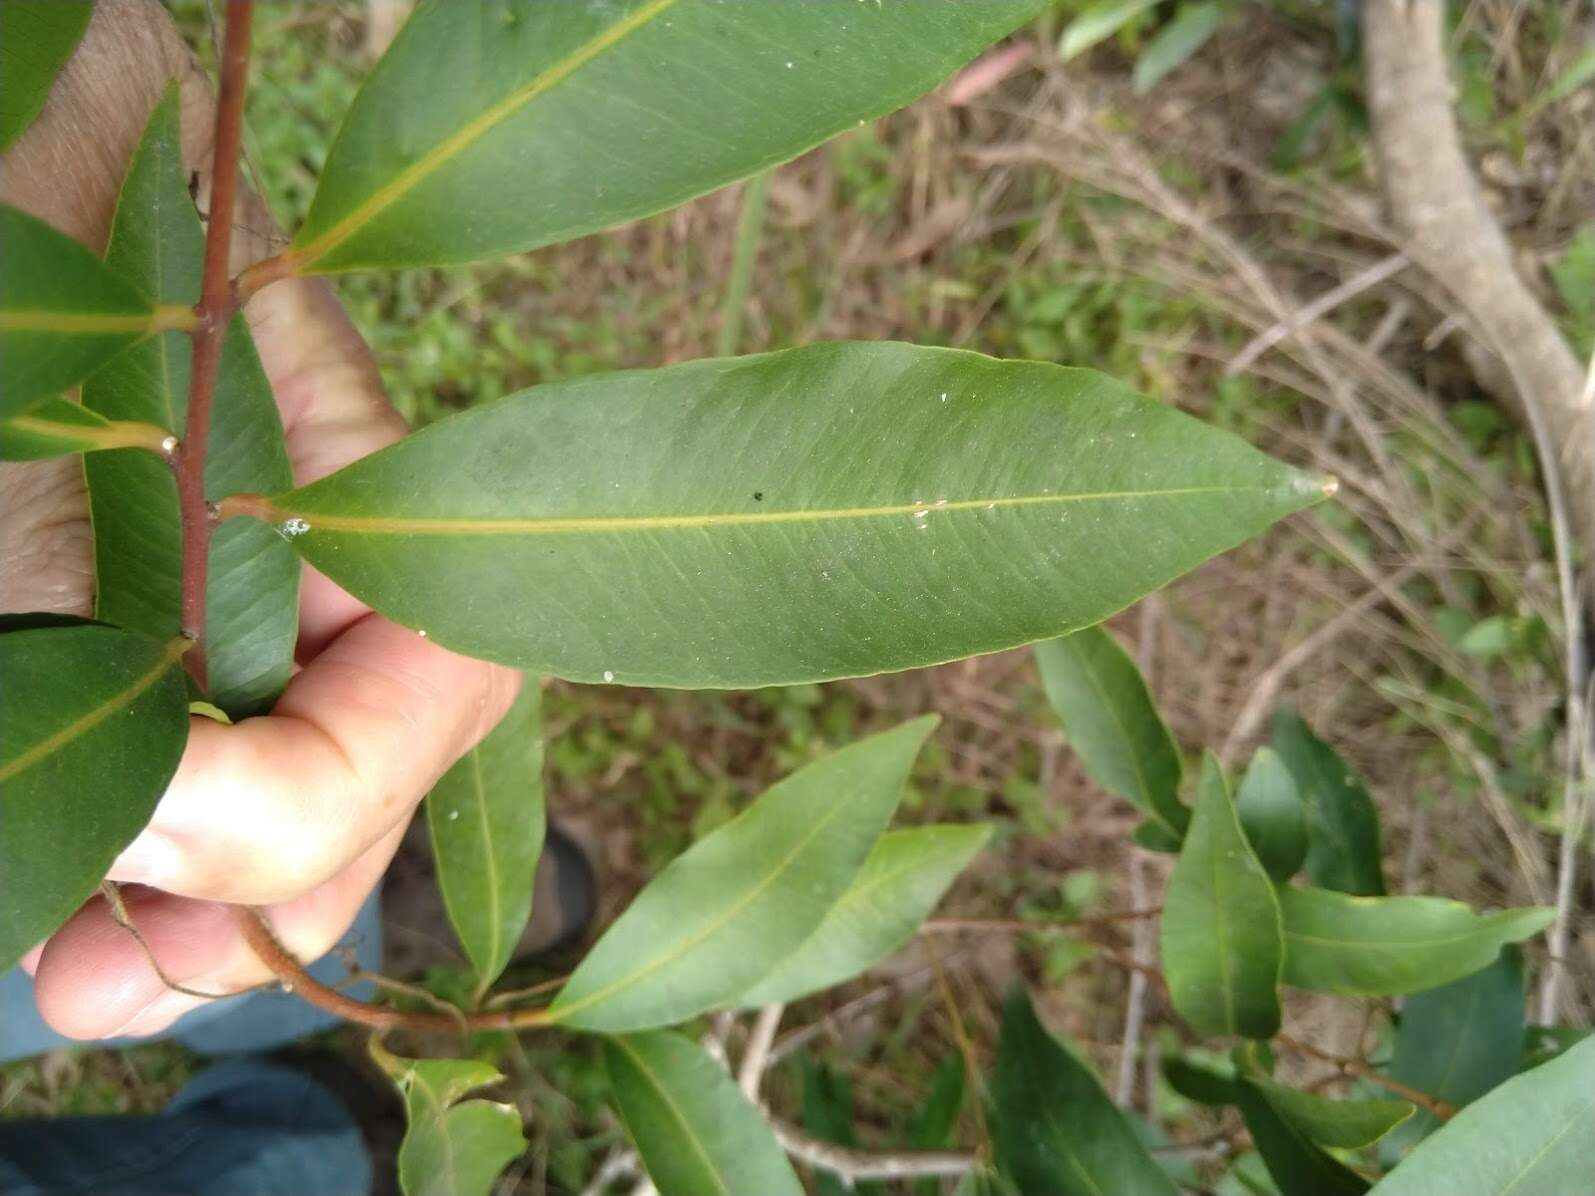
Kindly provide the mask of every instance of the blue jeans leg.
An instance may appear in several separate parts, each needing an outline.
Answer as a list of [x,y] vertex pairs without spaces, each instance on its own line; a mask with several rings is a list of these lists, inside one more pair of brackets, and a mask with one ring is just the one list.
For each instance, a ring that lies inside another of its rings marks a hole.
[[[267,1051],[332,1027],[339,1020],[293,995],[277,991],[264,991],[213,1002],[190,1012],[161,1034],[143,1039],[127,1038],[104,1040],[94,1045],[111,1048],[172,1038],[202,1055],[224,1055]],[[52,1050],[86,1045],[55,1033],[41,1020],[35,1007],[31,977],[17,968],[0,976],[0,1064]],[[361,909],[345,939],[353,948],[360,967],[368,972],[380,971],[381,923],[379,897],[374,892]],[[340,959],[330,954],[308,967],[311,974],[329,984],[342,979],[346,972]],[[363,1000],[369,993],[369,986],[357,985],[349,991]]]
[[358,1127],[332,1094],[300,1072],[247,1059],[231,1059],[215,1065],[189,1084],[162,1114],[154,1117],[108,1117],[0,1122],[0,1196],[297,1196],[365,1196],[371,1185],[371,1167]]
[[[287,993],[262,992],[219,1001],[188,1013],[166,1032],[151,1038],[108,1040],[94,1045],[119,1047],[171,1037],[202,1054],[233,1056],[197,1076],[157,1117],[112,1117],[0,1122],[0,1196],[361,1196],[370,1189],[371,1167],[358,1129],[349,1113],[328,1091],[300,1072],[235,1056],[270,1050],[335,1025],[338,1020]],[[56,1035],[36,1014],[30,977],[16,969],[0,978],[0,1062],[85,1044]],[[380,964],[380,912],[376,894],[362,908],[349,935],[360,967],[376,972]],[[308,968],[318,978],[333,983],[344,976],[342,960],[328,955]]]

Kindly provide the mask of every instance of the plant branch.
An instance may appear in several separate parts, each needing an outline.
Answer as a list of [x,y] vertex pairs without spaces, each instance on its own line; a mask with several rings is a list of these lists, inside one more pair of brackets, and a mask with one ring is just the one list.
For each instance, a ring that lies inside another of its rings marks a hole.
[[745,1096],[754,1103],[758,1103],[762,1079],[770,1063],[771,1049],[786,1005],[778,1002],[761,1008],[750,1031],[748,1043],[741,1059],[737,1079],[738,1084]]
[[811,1165],[835,1173],[850,1190],[860,1181],[904,1179],[918,1177],[961,1176],[976,1167],[976,1157],[972,1154],[957,1152],[909,1151],[878,1153],[845,1147],[814,1138],[788,1123],[772,1117],[769,1122],[780,1145],[789,1155]]
[[1284,1034],[1276,1034],[1274,1041],[1287,1048],[1334,1065],[1343,1073],[1374,1083],[1423,1108],[1442,1120],[1450,1119],[1457,1111],[1455,1107],[1442,1099],[1413,1088],[1380,1072],[1361,1059],[1338,1056]]
[[291,953],[279,943],[261,911],[253,906],[239,906],[234,909],[235,922],[249,947],[285,988],[311,1004],[341,1018],[382,1031],[402,1029],[426,1032],[487,1032],[517,1030],[551,1023],[546,1008],[438,1013],[404,1011],[356,1000],[312,977]]
[[[1556,919],[1548,936],[1553,956],[1565,955],[1578,855],[1576,840],[1588,795],[1581,770],[1590,728],[1583,709],[1591,672],[1583,622],[1592,593],[1579,591],[1574,546],[1595,541],[1595,388],[1556,326],[1518,274],[1507,239],[1486,205],[1463,149],[1452,107],[1442,4],[1396,0],[1364,0],[1364,40],[1371,130],[1384,192],[1408,254],[1458,300],[1504,367],[1540,460],[1563,610],[1568,735]],[[1541,983],[1539,1019],[1554,1021],[1564,969],[1554,958]]]
[[205,475],[211,419],[225,329],[238,303],[228,273],[250,49],[253,0],[229,0],[221,59],[220,83],[214,137],[212,179],[197,325],[192,332],[192,363],[184,435],[173,456],[182,525],[181,622],[183,633],[197,645],[185,658],[190,672],[202,690],[207,686],[204,641],[208,556],[214,516],[205,499]]

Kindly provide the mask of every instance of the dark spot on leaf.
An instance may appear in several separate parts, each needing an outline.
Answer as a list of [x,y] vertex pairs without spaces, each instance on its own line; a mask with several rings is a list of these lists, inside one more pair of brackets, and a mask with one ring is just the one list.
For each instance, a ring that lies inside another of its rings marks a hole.
[[764,496],[763,491],[755,491],[752,498],[756,501],[762,501]]

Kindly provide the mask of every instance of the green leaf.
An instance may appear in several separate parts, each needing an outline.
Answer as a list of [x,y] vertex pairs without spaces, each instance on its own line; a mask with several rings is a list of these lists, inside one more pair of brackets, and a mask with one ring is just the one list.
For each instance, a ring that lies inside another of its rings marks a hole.
[[983,0],[982,4],[921,6],[893,3],[725,4],[707,0],[635,0],[583,5],[527,0],[464,4],[436,0],[419,6],[350,106],[291,254],[300,269],[314,272],[464,262],[559,242],[659,211],[800,154],[828,137],[904,105],[1040,10],[1040,0]]
[[1238,1103],[1238,1085],[1232,1065],[1226,1070],[1218,1070],[1206,1063],[1183,1057],[1171,1057],[1164,1060],[1162,1070],[1165,1078],[1176,1092],[1187,1099],[1207,1106],[1223,1106]]
[[1216,0],[1201,0],[1201,2],[1182,5],[1174,19],[1162,28],[1137,58],[1133,74],[1135,90],[1139,93],[1145,93],[1170,72],[1186,62],[1217,32],[1225,16],[1224,6]]
[[1385,892],[1381,866],[1382,849],[1378,812],[1363,782],[1353,769],[1309,729],[1294,711],[1280,710],[1273,723],[1273,746],[1292,774],[1307,811],[1309,846],[1305,862],[1306,874],[1315,885],[1357,895],[1378,896]]
[[375,1035],[370,1040],[370,1054],[397,1085],[405,1102],[408,1127],[396,1160],[403,1196],[489,1196],[501,1171],[526,1148],[519,1116],[512,1106],[481,1099],[461,1101],[471,1091],[505,1079],[491,1064],[473,1060],[409,1059],[393,1056]]
[[1255,754],[1241,783],[1236,803],[1238,815],[1247,839],[1271,877],[1282,882],[1294,875],[1306,858],[1309,842],[1306,811],[1291,773],[1276,752],[1264,746]]
[[[921,1150],[944,1149],[952,1144],[953,1136],[966,1091],[966,1074],[964,1060],[959,1052],[952,1050],[945,1054],[933,1073],[928,1094],[915,1112],[908,1129],[907,1142],[911,1147]],[[913,1189],[917,1196],[939,1196],[942,1186],[937,1179],[928,1178],[917,1181]]]
[[1090,624],[1324,495],[1324,483],[1267,458],[1243,443],[1088,371],[889,343],[840,343],[550,384],[448,418],[323,480],[273,500],[237,499],[228,508],[277,521],[306,560],[383,613],[457,651],[575,680],[712,689],[784,684],[910,668],[1027,643]]
[[1237,1102],[1248,1129],[1270,1175],[1284,1193],[1317,1196],[1358,1196],[1369,1189],[1368,1182],[1313,1143],[1305,1133],[1280,1113],[1256,1084],[1242,1081],[1237,1086]]
[[1479,915],[1460,902],[1430,896],[1356,897],[1326,889],[1282,887],[1279,893],[1285,936],[1284,982],[1297,987],[1347,995],[1384,996],[1428,990],[1476,972],[1492,963],[1503,944],[1523,941],[1553,922],[1556,911],[1549,907],[1526,907]]
[[657,1032],[606,1039],[603,1052],[617,1105],[650,1176],[662,1196],[802,1196],[803,1191],[765,1119],[744,1097],[723,1068],[693,1043],[672,1032]]
[[1191,815],[1177,797],[1182,768],[1178,749],[1160,716],[1135,663],[1112,635],[1100,627],[1091,627],[1036,645],[1034,650],[1048,700],[1061,721],[1071,744],[1095,782],[1139,805],[1170,840],[1179,841]]
[[1183,839],[1183,832],[1177,835],[1160,822],[1150,817],[1138,825],[1131,834],[1131,841],[1149,850],[1173,854],[1179,852]]
[[1536,111],[1546,106],[1558,103],[1595,81],[1595,47],[1583,51],[1558,77],[1546,91],[1535,97],[1529,106]]
[[1006,999],[993,1087],[994,1115],[991,1126],[999,1170],[1022,1192],[1062,1196],[1099,1196],[1122,1193],[1140,1196],[1178,1196],[1174,1184],[1153,1161],[1122,1112],[1115,1107],[1090,1066],[1071,1049],[1050,1035],[1037,1019],[1025,990],[1016,984]]
[[473,966],[478,998],[496,980],[511,959],[531,912],[534,878],[545,832],[541,687],[537,678],[527,677],[512,707],[492,732],[445,773],[426,798],[426,813],[440,887],[451,923]]
[[1018,1196],[1011,1184],[1001,1176],[978,1166],[964,1175],[955,1190],[954,1196]]
[[[235,719],[263,712],[273,703],[291,674],[297,629],[300,566],[280,537],[246,520],[219,526],[212,540],[207,583],[206,670],[210,699]],[[165,639],[179,631],[181,580],[180,516],[175,481],[165,462],[145,452],[98,453],[84,463],[94,526],[98,589],[96,614],[106,621]],[[187,306],[199,298],[204,238],[189,192],[182,158],[176,85],[172,83],[151,115],[121,191],[106,258],[108,271],[156,303]],[[207,496],[292,485],[292,476],[275,401],[242,316],[237,316],[225,331],[206,467]],[[95,374],[83,387],[83,406],[113,420],[141,421],[184,433],[191,345],[187,336],[172,330],[138,344]]]
[[651,881],[589,953],[549,1009],[551,1021],[580,1029],[620,1032],[673,1024],[733,999],[771,971],[807,940],[850,886],[897,805],[912,762],[937,719],[929,715],[853,744],[809,765],[776,784],[749,809],[691,847]]
[[969,860],[989,839],[989,826],[926,826],[884,834],[877,841],[852,883],[809,938],[772,971],[736,1000],[736,1004],[749,1007],[790,1001],[850,979],[885,958],[905,942],[940,900]]
[[1066,61],[1094,45],[1114,35],[1145,11],[1156,6],[1161,0],[1098,0],[1078,14],[1065,29],[1059,41],[1058,51],[1060,59]]
[[42,400],[24,412],[0,421],[0,460],[33,460],[68,454],[127,448],[139,448],[161,454],[168,435],[167,430],[151,424],[109,420],[80,404],[59,396]]
[[1595,1088],[1595,1041],[1594,1037],[1537,1068],[1510,1079],[1462,1111],[1422,1143],[1373,1189],[1373,1196],[1429,1196],[1441,1192],[1481,1196],[1565,1196],[1588,1191],[1595,1168]]
[[[1409,1086],[1462,1108],[1517,1073],[1524,1030],[1525,986],[1520,951],[1510,947],[1503,950],[1493,963],[1472,975],[1412,997],[1403,1004],[1389,1074]],[[1442,1124],[1431,1112],[1420,1109],[1411,1121],[1399,1127],[1381,1147],[1393,1159]]]
[[1267,1038],[1279,1029],[1281,1014],[1277,990],[1283,949],[1279,906],[1272,882],[1245,839],[1218,760],[1210,752],[1203,759],[1196,811],[1168,886],[1161,923],[1160,949],[1172,1003],[1181,1017],[1202,1034]]
[[93,894],[112,862],[147,823],[182,754],[188,727],[186,684],[178,659],[189,644],[180,640],[164,644],[106,626],[79,622],[5,632],[0,638],[0,683],[9,696],[0,723],[0,866],[0,974],[53,931]]
[[[847,1076],[824,1063],[805,1058],[801,1060],[801,1091],[800,1102],[803,1128],[817,1139],[845,1147],[856,1146],[852,1088]],[[834,1172],[816,1166],[815,1196],[847,1196],[848,1188]],[[879,1196],[879,1184],[864,1184],[859,1190],[869,1196]]]
[[87,0],[7,0],[0,4],[0,151],[4,151],[30,126],[43,109],[56,78],[82,38],[94,6]]
[[1417,1107],[1407,1101],[1375,1099],[1335,1100],[1292,1089],[1258,1073],[1248,1073],[1242,1083],[1260,1092],[1276,1114],[1309,1140],[1324,1147],[1354,1149],[1374,1143],[1412,1115]]
[[1595,1034],[1595,1028],[1546,1025],[1530,1025],[1525,1028],[1521,1069],[1526,1070],[1539,1066]]
[[0,271],[0,375],[6,382],[0,389],[0,419],[23,412],[40,400],[75,385],[107,360],[157,329],[162,324],[182,326],[181,317],[159,311],[113,275],[79,242],[19,209],[0,203],[0,244],[5,247],[5,269]]

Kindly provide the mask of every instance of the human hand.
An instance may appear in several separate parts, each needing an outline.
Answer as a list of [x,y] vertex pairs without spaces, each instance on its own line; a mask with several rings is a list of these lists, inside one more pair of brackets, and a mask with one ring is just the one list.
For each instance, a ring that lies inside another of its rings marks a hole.
[[[167,975],[185,987],[210,992],[236,992],[272,979],[243,941],[225,902],[263,905],[282,944],[302,959],[315,959],[336,943],[389,863],[417,802],[446,768],[499,721],[518,689],[518,673],[454,654],[384,619],[308,567],[303,581],[297,673],[270,715],[227,726],[195,717],[181,764],[150,825],[113,865],[129,914]],[[200,208],[206,203],[214,99],[209,84],[154,0],[101,0],[79,49],[65,68],[41,117],[0,160],[0,197],[103,251],[121,181],[147,117],[169,79],[180,80],[185,163],[200,176]],[[404,423],[386,402],[371,354],[322,280],[289,280],[266,287],[244,309],[278,404],[296,480],[302,485],[403,436]],[[41,1015],[59,1032],[81,1038],[155,1034],[202,1000],[165,987],[140,946],[97,897],[27,958]],[[73,458],[0,465],[0,611],[93,612],[93,546],[80,464]],[[232,269],[266,256],[270,219],[258,201],[241,194]]]

